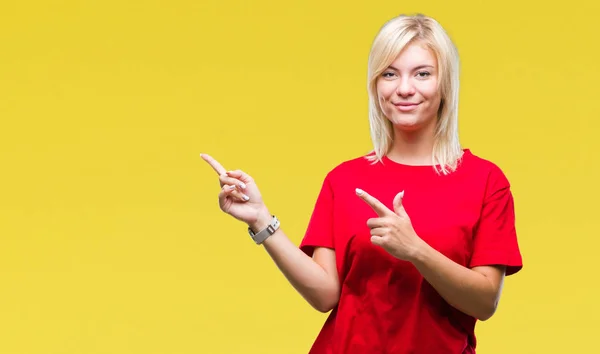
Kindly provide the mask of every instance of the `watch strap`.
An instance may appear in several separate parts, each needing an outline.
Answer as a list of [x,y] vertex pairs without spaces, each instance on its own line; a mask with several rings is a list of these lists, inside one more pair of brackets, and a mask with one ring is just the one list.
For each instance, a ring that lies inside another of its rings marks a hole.
[[276,216],[273,215],[273,217],[271,223],[264,229],[256,233],[253,232],[249,226],[248,231],[250,235],[256,244],[260,245],[278,229],[280,225],[280,223]]

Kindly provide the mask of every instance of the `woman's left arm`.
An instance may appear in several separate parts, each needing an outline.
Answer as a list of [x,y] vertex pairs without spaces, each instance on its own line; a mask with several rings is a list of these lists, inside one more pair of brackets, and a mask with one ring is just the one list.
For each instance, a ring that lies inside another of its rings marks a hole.
[[410,260],[422,275],[449,304],[461,311],[482,321],[489,319],[495,312],[500,298],[505,274],[506,266],[480,266],[469,269],[453,261],[423,241],[415,250]]
[[383,248],[394,257],[411,262],[421,274],[449,304],[461,311],[482,321],[489,319],[494,313],[498,304],[506,271],[506,266],[479,266],[471,268],[464,267],[450,259],[429,245],[416,234],[409,217],[402,204],[403,192],[397,194],[393,201],[394,211],[390,210],[378,200],[364,191],[357,189],[357,195],[373,208],[379,217],[367,220],[367,224],[371,230],[371,242]]

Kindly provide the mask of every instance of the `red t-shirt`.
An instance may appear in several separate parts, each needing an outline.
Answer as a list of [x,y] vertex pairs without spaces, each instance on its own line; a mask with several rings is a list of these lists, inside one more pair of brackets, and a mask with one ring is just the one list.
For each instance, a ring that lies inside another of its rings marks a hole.
[[410,166],[397,163],[387,158],[374,165],[363,157],[343,162],[328,173],[324,181],[306,232],[299,248],[311,256],[315,246],[335,249],[341,292],[339,302],[330,314],[312,347],[310,354],[369,354],[373,353],[416,354],[456,354],[475,353],[476,341],[474,331],[476,319],[450,306],[420,274],[411,263],[394,258],[380,247],[371,244],[367,220],[378,215],[354,193],[356,188],[365,190],[392,210],[394,196],[404,189],[403,205],[412,222],[415,232],[428,244],[459,264],[468,267],[499,264],[507,266],[507,276],[521,270],[522,261],[516,235],[513,198],[507,178],[495,164],[476,156],[466,149],[457,170],[449,175],[438,175],[431,166]]

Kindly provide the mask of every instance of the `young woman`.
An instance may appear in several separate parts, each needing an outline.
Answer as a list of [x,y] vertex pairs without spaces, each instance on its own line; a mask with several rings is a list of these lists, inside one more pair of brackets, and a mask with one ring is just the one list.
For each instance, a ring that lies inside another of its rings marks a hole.
[[325,178],[305,235],[299,248],[292,243],[264,204],[254,180],[242,171],[227,171],[209,155],[201,155],[218,173],[222,189],[219,195],[220,206],[223,211],[246,223],[255,242],[262,245],[295,289],[317,310],[331,313],[311,349],[310,354],[421,353],[475,353],[476,341],[474,331],[476,320],[488,320],[498,307],[504,277],[521,270],[522,264],[515,228],[514,204],[509,182],[498,166],[459,146],[457,117],[459,78],[458,53],[438,21],[422,15],[395,17],[383,26],[373,42],[368,64],[369,114],[373,152],[341,163],[329,172]]

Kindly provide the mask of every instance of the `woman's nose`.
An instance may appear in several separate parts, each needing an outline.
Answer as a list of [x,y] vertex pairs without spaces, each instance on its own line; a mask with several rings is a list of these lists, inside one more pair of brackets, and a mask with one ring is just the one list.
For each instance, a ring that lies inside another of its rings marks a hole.
[[413,95],[415,93],[415,89],[409,78],[404,78],[400,79],[397,87],[396,92],[399,96],[405,97]]

